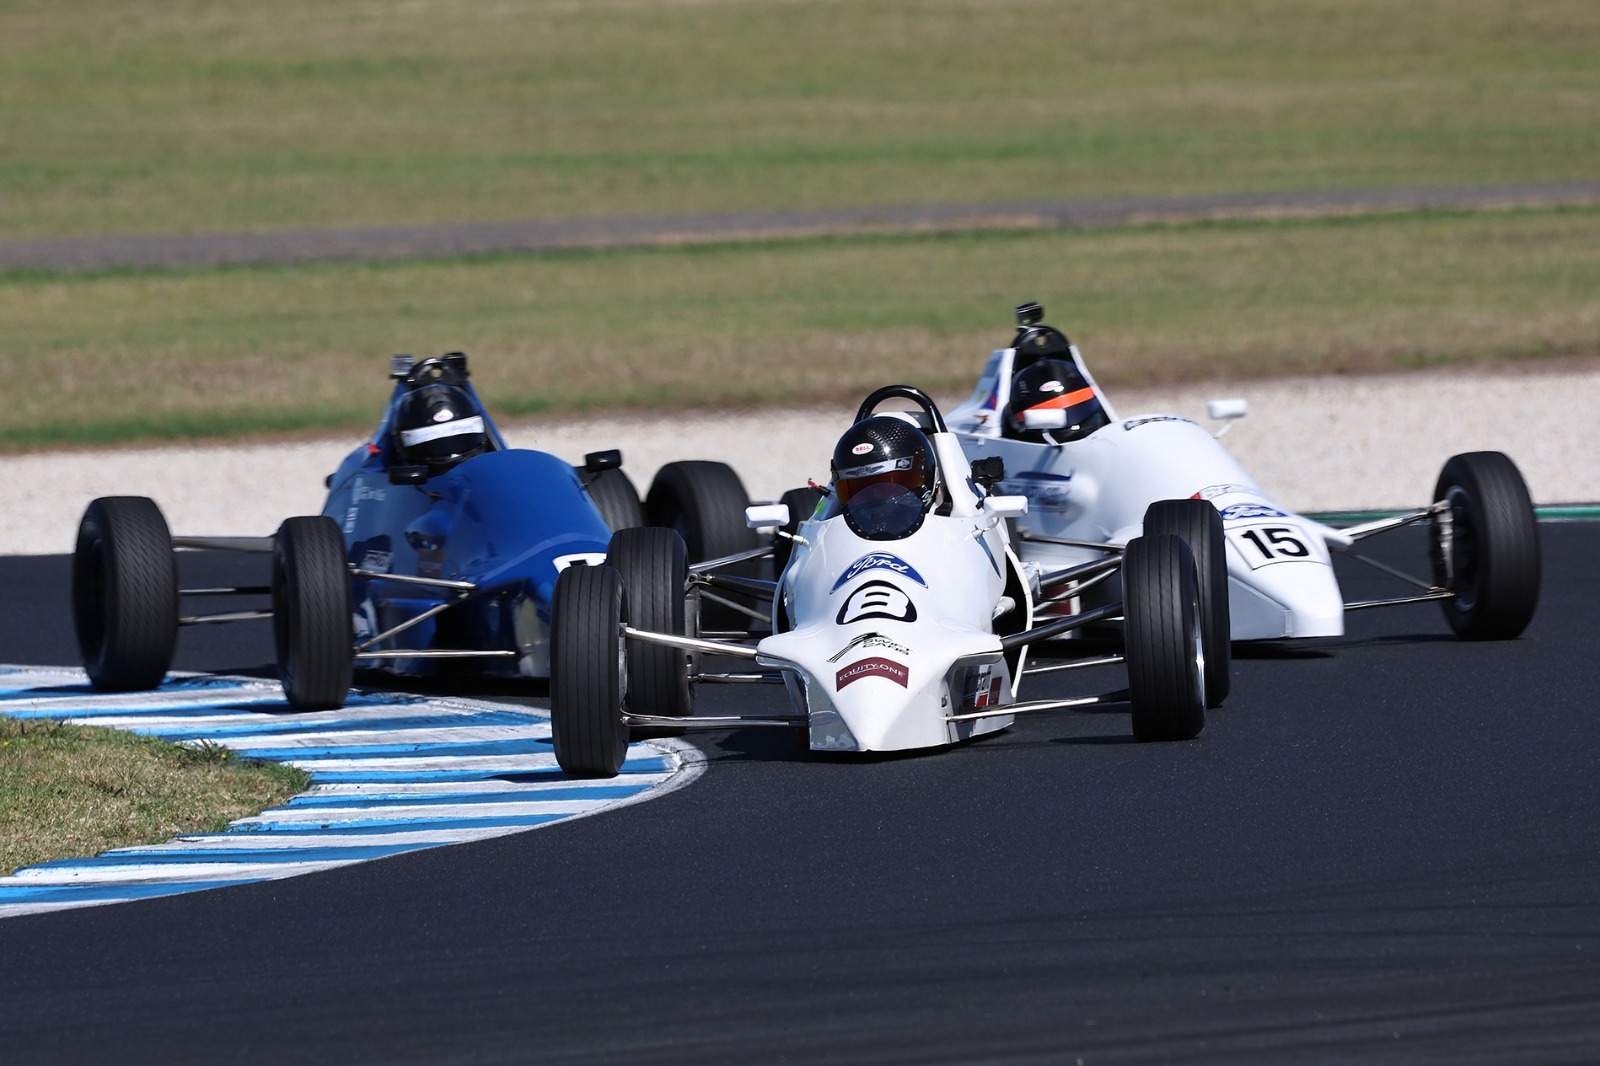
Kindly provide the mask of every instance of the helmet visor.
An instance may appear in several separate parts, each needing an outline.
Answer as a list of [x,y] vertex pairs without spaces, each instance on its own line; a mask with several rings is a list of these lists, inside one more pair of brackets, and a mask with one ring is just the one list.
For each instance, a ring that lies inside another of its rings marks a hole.
[[867,539],[898,539],[909,535],[921,526],[924,517],[923,500],[919,493],[893,480],[878,480],[869,484],[856,486],[847,500],[841,495],[841,505],[846,522],[856,534]]

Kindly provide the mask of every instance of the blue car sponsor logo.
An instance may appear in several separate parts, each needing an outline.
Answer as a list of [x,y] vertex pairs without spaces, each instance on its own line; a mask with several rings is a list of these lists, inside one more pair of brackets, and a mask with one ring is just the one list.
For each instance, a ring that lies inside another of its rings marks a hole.
[[836,591],[848,582],[866,571],[877,569],[886,569],[912,580],[926,588],[928,584],[912,566],[892,553],[884,552],[873,552],[861,557],[847,567],[835,582],[829,593]]
[[1233,521],[1262,518],[1284,518],[1289,517],[1286,513],[1274,507],[1265,504],[1255,503],[1240,503],[1227,506],[1220,511],[1223,521]]

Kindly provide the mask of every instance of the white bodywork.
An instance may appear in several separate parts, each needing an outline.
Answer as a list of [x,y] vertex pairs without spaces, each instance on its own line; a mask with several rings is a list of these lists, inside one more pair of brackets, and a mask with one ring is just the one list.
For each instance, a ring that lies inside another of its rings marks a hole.
[[970,468],[958,442],[950,433],[930,433],[949,503],[949,514],[929,514],[914,533],[898,540],[870,540],[857,536],[840,516],[827,517],[827,500],[818,516],[802,522],[774,604],[774,634],[759,641],[757,663],[782,670],[793,703],[807,718],[812,749],[882,751],[935,747],[1010,726],[1010,715],[951,722],[951,716],[1014,703],[1022,656],[1003,653],[998,632],[1019,632],[1031,623],[1032,602],[1020,564],[1009,549],[1003,512],[1020,513],[1021,502],[982,497],[968,479]]
[[[1112,422],[1079,440],[1055,444],[1012,439],[1002,435],[1002,414],[1008,402],[1015,348],[994,351],[972,396],[948,415],[948,426],[972,460],[999,455],[1007,473],[1000,491],[1028,497],[1029,513],[1015,522],[1021,558],[1050,572],[1104,556],[1094,548],[1028,540],[1032,536],[1120,547],[1141,534],[1144,511],[1154,501],[1194,497],[1210,500],[1222,515],[1226,546],[1232,639],[1245,640],[1337,636],[1343,634],[1343,599],[1331,566],[1328,545],[1345,543],[1337,531],[1292,512],[1271,500],[1208,430],[1188,418],[1157,414],[1120,419],[1098,387],[1094,388]],[[1092,387],[1094,382],[1075,346],[1070,354]]]

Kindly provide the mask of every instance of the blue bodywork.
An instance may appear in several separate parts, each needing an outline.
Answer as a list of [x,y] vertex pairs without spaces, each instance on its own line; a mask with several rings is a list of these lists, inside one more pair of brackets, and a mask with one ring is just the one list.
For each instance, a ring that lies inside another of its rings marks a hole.
[[[366,574],[396,575],[472,583],[471,591],[406,583],[358,573],[352,577],[351,600],[357,651],[440,649],[517,652],[515,656],[466,658],[474,672],[548,677],[551,596],[560,570],[574,561],[603,561],[611,533],[572,465],[544,452],[508,448],[486,413],[483,421],[492,448],[429,477],[390,477],[398,459],[390,434],[391,419],[408,386],[401,380],[371,441],[350,453],[329,480],[330,491],[321,513],[338,522],[347,545],[349,564]],[[446,659],[397,656],[362,662],[403,674],[433,674]],[[410,628],[363,649],[363,643],[454,598],[460,601]],[[468,381],[460,382],[483,410]]]

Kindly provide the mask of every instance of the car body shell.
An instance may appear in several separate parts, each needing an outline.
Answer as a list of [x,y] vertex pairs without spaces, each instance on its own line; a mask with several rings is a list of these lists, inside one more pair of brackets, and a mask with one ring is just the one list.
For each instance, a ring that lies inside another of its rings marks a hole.
[[[420,616],[422,620],[364,651],[444,649],[516,652],[515,656],[477,659],[474,671],[548,677],[551,594],[560,570],[573,563],[603,561],[611,532],[571,464],[541,451],[509,448],[485,413],[490,449],[422,480],[391,480],[396,457],[388,427],[406,386],[400,383],[372,439],[349,454],[329,480],[329,492],[321,513],[339,523],[353,570],[351,595],[353,628],[358,646]],[[445,660],[401,654],[365,663],[402,674],[433,674]],[[393,580],[397,577],[470,584],[470,593],[447,585]],[[430,617],[423,617],[447,602],[453,606]],[[461,383],[476,402],[470,383]]]
[[[1000,632],[1028,627],[1033,605],[1002,519],[984,507],[984,498],[964,475],[945,479],[949,513],[928,515],[917,530],[902,539],[881,540],[859,537],[825,498],[816,515],[799,523],[798,538],[774,600],[774,633],[757,644],[757,663],[782,670],[796,714],[805,716],[810,748],[823,750],[886,751],[942,746],[1011,725],[1008,715],[952,721],[963,713],[1014,704],[1024,652],[1003,652]],[[942,473],[969,469],[953,435],[930,432]]]
[[1340,544],[1339,532],[1278,504],[1265,493],[1212,433],[1192,420],[1167,413],[1120,418],[1098,388],[1075,345],[1069,355],[1099,397],[1111,421],[1082,438],[1055,444],[1008,436],[1002,423],[1012,378],[1022,361],[1016,348],[994,350],[970,398],[949,413],[949,427],[970,459],[999,456],[1006,474],[1000,491],[1028,497],[1028,514],[1015,522],[1019,557],[1047,571],[1063,569],[1103,555],[1104,545],[1114,548],[1141,534],[1145,511],[1154,501],[1192,497],[1209,500],[1221,514],[1225,536],[1232,639],[1251,640],[1340,636],[1344,630],[1344,602],[1331,563],[1329,544]]

